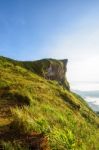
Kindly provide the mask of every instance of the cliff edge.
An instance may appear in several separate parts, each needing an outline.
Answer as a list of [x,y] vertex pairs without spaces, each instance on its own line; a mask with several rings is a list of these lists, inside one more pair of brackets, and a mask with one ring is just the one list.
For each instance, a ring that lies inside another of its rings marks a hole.
[[67,65],[68,59],[59,60],[53,59],[44,59],[40,60],[31,62],[23,62],[23,63],[25,67],[25,68],[29,69],[34,72],[48,80],[54,80],[58,81],[58,83],[68,90],[70,90],[70,87],[66,77]]

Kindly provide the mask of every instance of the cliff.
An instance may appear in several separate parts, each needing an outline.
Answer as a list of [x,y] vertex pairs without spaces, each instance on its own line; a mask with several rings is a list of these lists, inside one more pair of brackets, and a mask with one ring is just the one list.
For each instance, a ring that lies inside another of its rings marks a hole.
[[53,59],[45,59],[34,61],[18,61],[3,57],[1,57],[2,59],[2,61],[6,61],[11,62],[14,66],[18,65],[27,69],[30,71],[35,73],[43,77],[48,80],[52,80],[59,81],[57,82],[65,88],[65,89],[70,90],[70,87],[66,77],[67,67],[68,59],[59,60]]
[[[31,62],[23,62],[24,66],[28,69],[29,69],[34,72],[48,80],[54,80],[59,81],[57,82],[65,88],[69,90],[70,89],[69,84],[66,77],[67,65],[68,60],[66,59],[62,60],[50,59],[44,59],[40,60]],[[31,68],[30,66],[31,64]]]

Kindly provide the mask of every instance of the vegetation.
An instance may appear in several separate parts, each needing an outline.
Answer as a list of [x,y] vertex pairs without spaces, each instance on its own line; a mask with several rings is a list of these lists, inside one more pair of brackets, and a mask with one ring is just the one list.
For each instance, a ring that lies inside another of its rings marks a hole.
[[35,71],[32,67],[34,65],[39,72],[40,68],[34,64],[36,63],[31,62],[24,66],[24,62],[20,62],[12,60],[2,57],[0,57],[0,141],[2,146],[7,150],[15,149],[25,150],[29,150],[29,143],[26,138],[32,134],[33,138],[32,141],[35,140],[34,136],[38,137],[41,133],[47,140],[47,144],[48,144],[46,149],[59,150],[99,150],[99,117],[95,114],[81,97],[76,94],[69,91],[65,89],[60,85],[59,85],[57,81],[53,81],[44,79],[40,74]]

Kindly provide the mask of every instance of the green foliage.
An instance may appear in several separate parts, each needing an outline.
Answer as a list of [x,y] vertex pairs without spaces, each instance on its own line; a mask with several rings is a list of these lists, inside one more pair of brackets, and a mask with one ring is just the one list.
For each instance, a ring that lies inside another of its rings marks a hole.
[[31,132],[33,128],[35,123],[32,119],[28,114],[28,112],[26,112],[24,108],[20,109],[18,109],[18,106],[16,109],[12,109],[11,111],[13,116],[13,121],[10,126],[11,128],[12,129],[17,131],[21,134],[31,133],[29,132]]
[[6,142],[2,141],[1,143],[4,150],[29,150],[29,148],[25,146],[25,147],[22,146],[16,142],[10,143],[12,142]]
[[74,150],[76,147],[76,141],[74,136],[72,132],[68,129],[69,130],[63,130],[65,131],[55,128],[57,129],[54,128],[51,133],[50,136],[50,141],[52,148],[52,149],[57,150]]
[[11,143],[12,142],[1,142],[2,146],[5,150],[12,150],[10,149],[14,150],[14,148]]

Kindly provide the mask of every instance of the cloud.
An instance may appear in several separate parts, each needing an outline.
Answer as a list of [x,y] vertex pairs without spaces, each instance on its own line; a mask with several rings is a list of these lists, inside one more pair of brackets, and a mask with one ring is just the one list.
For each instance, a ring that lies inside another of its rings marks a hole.
[[72,80],[79,81],[95,81],[99,80],[99,69],[97,69],[97,66],[99,66],[99,25],[98,16],[88,14],[88,15],[83,17],[82,20],[78,21],[75,25],[74,23],[74,27],[68,34],[64,33],[59,33],[56,35],[52,37],[52,39],[48,45],[49,46],[45,49],[48,49],[47,54],[48,55],[52,57],[60,59],[61,58],[67,58],[69,59],[68,70],[68,77],[70,81],[74,81]]

